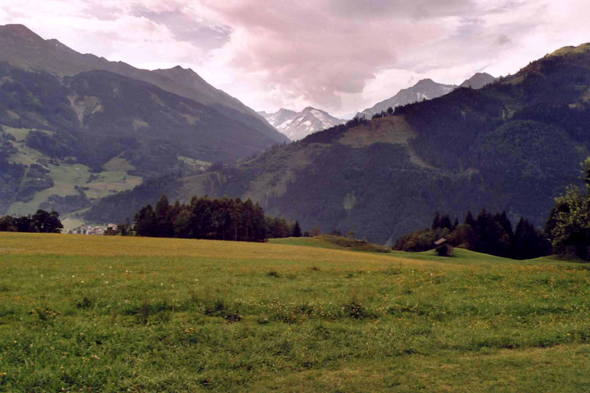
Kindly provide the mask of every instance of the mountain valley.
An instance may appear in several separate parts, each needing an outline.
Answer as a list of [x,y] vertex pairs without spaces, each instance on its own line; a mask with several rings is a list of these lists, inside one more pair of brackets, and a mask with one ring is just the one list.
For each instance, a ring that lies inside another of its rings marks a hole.
[[[192,195],[227,196],[249,198],[259,202],[271,214],[299,220],[306,230],[317,226],[322,232],[354,230],[358,237],[382,244],[390,244],[401,235],[427,225],[436,210],[462,218],[470,210],[506,211],[514,223],[523,214],[538,226],[544,224],[553,205],[553,198],[563,193],[568,184],[579,183],[579,163],[589,155],[590,139],[586,126],[590,123],[590,44],[573,49],[562,50],[532,63],[513,76],[501,79],[480,89],[459,88],[440,98],[397,107],[394,115],[371,120],[354,119],[346,124],[313,134],[298,142],[276,147],[257,157],[240,161],[238,165],[183,178],[180,185],[160,190],[184,201]],[[137,199],[132,192],[103,200],[95,211],[113,211],[117,205],[119,213],[131,214],[137,207],[124,201]]]

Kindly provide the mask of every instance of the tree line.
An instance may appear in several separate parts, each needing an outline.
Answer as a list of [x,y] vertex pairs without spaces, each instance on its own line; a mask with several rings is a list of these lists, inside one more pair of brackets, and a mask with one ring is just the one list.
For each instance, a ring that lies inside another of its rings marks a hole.
[[15,232],[38,233],[60,233],[63,228],[63,225],[59,219],[59,213],[55,211],[49,212],[39,209],[34,215],[30,215],[15,217],[9,215],[0,217],[0,232]]
[[135,224],[132,230],[126,225],[120,225],[117,229],[118,233],[108,234],[134,234],[146,237],[165,237],[262,242],[269,238],[300,237],[302,232],[298,221],[290,222],[283,218],[265,216],[264,210],[258,203],[254,203],[249,199],[243,201],[239,198],[221,198],[211,199],[207,197],[193,197],[188,204],[182,204],[177,201],[172,205],[165,194],[157,202],[154,208],[149,204],[141,208],[134,217]]
[[475,218],[470,211],[466,214],[464,221],[460,225],[457,218],[452,222],[448,214],[440,215],[437,211],[430,228],[422,229],[398,239],[394,249],[405,251],[425,251],[435,248],[434,242],[442,238],[446,239],[451,245],[483,253],[516,259],[531,259],[551,254],[551,245],[546,236],[525,218],[521,217],[514,230],[506,212],[490,213],[484,209]]
[[425,251],[435,248],[434,242],[444,237],[451,245],[483,253],[516,259],[529,259],[554,254],[571,259],[575,257],[590,262],[590,157],[581,164],[586,193],[574,185],[569,186],[565,195],[555,198],[555,203],[543,230],[537,229],[525,218],[521,217],[514,231],[506,212],[492,214],[483,209],[475,219],[469,211],[461,225],[457,219],[452,223],[448,214],[441,216],[437,211],[430,228],[425,228],[399,238],[394,249],[406,251]]

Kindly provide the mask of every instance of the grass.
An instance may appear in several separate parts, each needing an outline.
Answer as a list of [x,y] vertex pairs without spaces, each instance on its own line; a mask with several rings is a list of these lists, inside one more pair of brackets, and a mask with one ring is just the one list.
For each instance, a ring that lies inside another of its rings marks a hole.
[[85,224],[85,222],[81,220],[69,218],[67,218],[61,220],[64,227],[63,230],[64,234],[65,233],[71,230],[75,230],[75,229],[79,228]]
[[[153,392],[237,391],[400,392],[585,392],[590,390],[590,269],[585,265],[547,260],[521,262],[481,258],[478,254],[461,253],[463,257],[440,260],[430,255],[360,252],[321,247],[322,239],[286,239],[290,244],[260,244],[188,240],[0,233],[0,391],[21,392],[52,391]],[[302,240],[310,241],[311,247],[302,246]]]
[[390,248],[384,247],[361,240],[353,239],[341,236],[325,235],[322,235],[311,238],[291,238],[271,239],[270,242],[274,244],[295,245],[311,247],[316,247],[341,250],[371,252],[388,253],[392,252]]

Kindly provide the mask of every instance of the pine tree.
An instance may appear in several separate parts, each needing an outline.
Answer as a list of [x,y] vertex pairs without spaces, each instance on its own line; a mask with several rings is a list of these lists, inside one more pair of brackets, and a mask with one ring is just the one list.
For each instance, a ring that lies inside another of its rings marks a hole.
[[449,214],[444,214],[440,219],[440,223],[439,227],[441,228],[445,228],[450,230],[452,229],[452,225]]
[[300,237],[302,236],[302,232],[298,221],[295,221],[294,229],[293,230],[292,237]]
[[476,222],[472,214],[469,210],[465,218],[464,223],[472,227],[473,230],[477,229],[476,228]]
[[438,211],[436,211],[435,214],[431,228],[433,230],[435,230],[441,227],[441,225],[440,216]]

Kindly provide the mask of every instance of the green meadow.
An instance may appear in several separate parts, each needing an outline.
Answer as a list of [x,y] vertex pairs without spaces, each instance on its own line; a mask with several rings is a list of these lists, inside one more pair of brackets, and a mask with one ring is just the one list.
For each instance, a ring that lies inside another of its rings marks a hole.
[[590,266],[547,258],[529,261],[513,261],[457,249],[455,258],[441,258],[429,253],[407,254],[336,242],[331,238],[284,239],[262,244],[193,240],[0,233],[0,392],[197,392],[201,391],[296,392],[590,392]]

